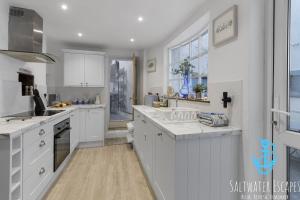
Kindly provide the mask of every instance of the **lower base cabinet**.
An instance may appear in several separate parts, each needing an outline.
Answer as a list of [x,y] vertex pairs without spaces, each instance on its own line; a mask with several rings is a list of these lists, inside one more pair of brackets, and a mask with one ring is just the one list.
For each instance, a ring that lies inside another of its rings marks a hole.
[[102,108],[95,108],[91,109],[81,109],[79,112],[79,127],[80,125],[79,131],[80,129],[79,138],[79,142],[103,142],[104,140],[104,120],[105,122],[104,113],[104,109]]
[[70,148],[72,153],[77,146],[79,142],[80,132],[80,110],[75,110],[70,115],[70,119],[71,131],[70,140],[71,146]]
[[134,147],[144,170],[157,199],[160,200],[197,200],[202,199],[225,200],[239,200],[239,194],[230,192],[230,180],[239,181],[240,175],[240,150],[241,138],[239,134],[229,134],[220,136],[198,137],[191,139],[182,139],[176,140],[174,135],[161,128],[150,120],[136,109],[134,112],[134,124],[135,128],[134,133]]

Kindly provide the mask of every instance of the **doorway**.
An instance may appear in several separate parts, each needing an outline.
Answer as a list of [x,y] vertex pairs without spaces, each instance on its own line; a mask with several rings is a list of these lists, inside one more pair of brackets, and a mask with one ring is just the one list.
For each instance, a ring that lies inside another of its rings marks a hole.
[[[273,141],[277,147],[278,161],[273,172],[273,181],[281,181],[296,182],[300,183],[300,15],[299,11],[300,7],[300,0],[287,0],[285,1],[275,1],[275,22],[274,57],[274,93],[273,102]],[[296,200],[300,199],[300,192],[292,192],[281,192],[280,195],[287,195],[289,200]]]
[[130,59],[126,60],[127,59],[119,60],[121,59],[116,59],[111,61],[110,84],[110,120],[109,129],[121,129],[126,128],[127,122],[132,121],[133,117],[132,99],[133,99],[135,85],[134,70],[134,61]]

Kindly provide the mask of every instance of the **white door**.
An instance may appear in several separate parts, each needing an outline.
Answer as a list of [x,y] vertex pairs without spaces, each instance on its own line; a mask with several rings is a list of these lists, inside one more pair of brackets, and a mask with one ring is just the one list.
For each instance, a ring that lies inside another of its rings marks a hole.
[[[294,181],[300,183],[300,11],[300,0],[283,0],[281,1],[275,1],[275,22],[274,65],[274,87],[273,132],[273,139],[276,146],[277,158],[277,162],[274,168],[273,175],[273,182],[275,183],[289,181]],[[274,195],[287,195],[290,200],[300,199],[300,192],[284,192],[275,187]]]
[[104,87],[104,56],[98,55],[85,55],[85,86],[88,87]]
[[64,56],[64,85],[67,86],[84,86],[84,55],[80,54],[69,53],[65,53]]
[[86,140],[87,142],[92,141],[103,141],[104,139],[104,109],[88,109],[86,117]]

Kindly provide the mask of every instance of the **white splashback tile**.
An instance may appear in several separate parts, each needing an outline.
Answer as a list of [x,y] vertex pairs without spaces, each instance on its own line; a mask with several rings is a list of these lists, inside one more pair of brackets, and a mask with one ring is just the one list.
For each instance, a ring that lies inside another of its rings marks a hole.
[[22,112],[25,112],[33,109],[33,104],[32,97],[26,96],[22,96],[22,94],[21,83],[16,81],[7,81],[1,80],[0,83],[0,116],[4,116]]
[[[228,116],[230,121],[230,125],[242,128],[242,112],[243,112],[242,108],[243,98],[242,100],[243,92],[243,86],[242,81],[230,81],[232,82],[209,83],[208,88],[208,94],[210,103],[205,103],[189,101],[178,101],[178,106],[183,107],[189,107],[196,108],[203,112],[215,112],[224,113]],[[228,94],[232,99],[232,103],[229,103],[227,109],[223,108],[223,104],[221,100],[224,92],[228,92]],[[175,106],[175,100],[170,100],[170,105],[171,107]]]

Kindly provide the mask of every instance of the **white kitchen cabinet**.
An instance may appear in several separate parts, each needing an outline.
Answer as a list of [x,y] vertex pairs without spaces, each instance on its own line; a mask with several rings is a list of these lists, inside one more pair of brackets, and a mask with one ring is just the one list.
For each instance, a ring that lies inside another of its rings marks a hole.
[[85,55],[85,82],[87,87],[100,87],[98,86],[104,87],[104,56],[98,55]]
[[104,113],[104,109],[102,108],[92,108],[90,109],[81,109],[80,112],[80,142],[103,142],[104,140],[104,120],[105,122]]
[[85,142],[86,140],[86,133],[85,135],[86,129],[86,120],[87,110],[83,109],[80,109],[79,112],[79,120],[80,118],[79,127],[79,142]]
[[87,109],[86,122],[86,130],[85,132],[86,136],[85,140],[86,142],[95,141],[103,141],[104,139],[104,109]]
[[217,135],[203,136],[200,134],[190,138],[178,138],[164,127],[153,121],[146,114],[135,109],[134,112],[134,146],[142,166],[147,176],[157,200],[180,200],[184,199],[189,200],[207,199],[224,200],[239,200],[239,193],[231,193],[228,187],[230,180],[234,180],[239,181],[240,175],[240,148],[241,138],[239,134]]
[[19,131],[19,133],[12,134],[8,136],[0,135],[0,178],[1,176],[0,183],[1,187],[0,188],[0,195],[1,193],[0,199],[11,200],[17,200],[22,199],[22,176],[23,172],[22,167],[22,153],[23,155],[22,146],[22,135]]
[[135,126],[134,133],[134,145],[136,150],[139,155],[139,157],[143,164],[144,157],[143,152],[144,154],[143,145],[144,141],[143,143],[144,138],[143,133],[144,128],[142,122],[142,114],[139,113],[135,111],[134,114],[134,128]]
[[175,177],[174,167],[175,165],[175,140],[166,133],[161,130],[157,129],[154,133],[154,157],[155,157],[154,161],[154,165],[153,174],[154,176],[153,181],[154,189],[156,192],[158,200],[168,200],[175,199],[174,195]]
[[104,68],[105,64],[105,60],[104,53],[100,52],[85,51],[69,50],[64,50],[64,86],[81,87],[104,87],[105,83],[105,78],[104,74],[105,72]]
[[70,114],[71,131],[70,141],[71,145],[72,146],[70,148],[72,153],[74,150],[77,146],[79,142],[80,126],[80,111],[78,110],[76,110]]
[[67,86],[85,86],[83,85],[85,82],[85,77],[84,75],[85,71],[84,67],[85,57],[83,54],[71,53],[65,53],[64,56],[64,85]]
[[53,175],[53,148],[54,142],[53,123],[48,123],[37,128],[23,133],[23,195],[23,200],[34,200],[38,198],[50,182]]

